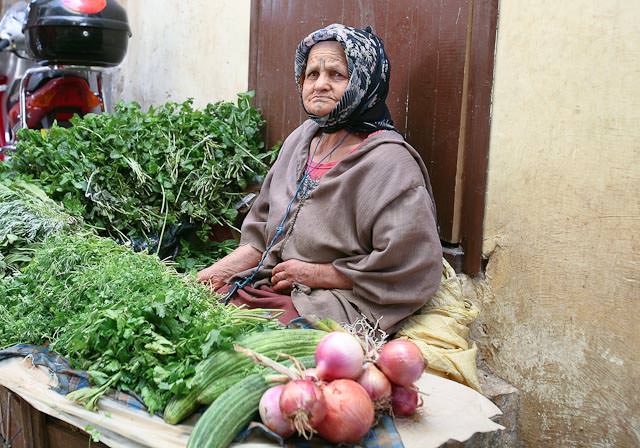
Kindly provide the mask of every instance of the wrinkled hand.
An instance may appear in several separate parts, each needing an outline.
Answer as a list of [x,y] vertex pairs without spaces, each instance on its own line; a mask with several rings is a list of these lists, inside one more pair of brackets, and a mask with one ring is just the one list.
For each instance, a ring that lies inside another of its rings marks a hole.
[[284,291],[293,289],[294,283],[299,283],[307,286],[311,288],[341,288],[345,289],[354,287],[352,282],[329,263],[324,264],[310,263],[295,259],[291,259],[278,264],[272,270],[272,279],[271,277],[272,288],[277,291]]
[[313,288],[313,280],[318,274],[318,264],[309,263],[294,259],[291,259],[278,264],[273,268],[271,281],[273,289],[277,291],[291,290],[294,283],[299,283]]
[[216,290],[225,285],[226,280],[230,274],[217,263],[216,263],[198,272],[196,277],[198,282],[205,283],[211,290]]
[[197,281],[207,284],[214,291],[225,285],[227,280],[236,273],[247,269],[256,266],[260,259],[262,253],[248,244],[237,248],[230,254],[208,267],[197,273]]

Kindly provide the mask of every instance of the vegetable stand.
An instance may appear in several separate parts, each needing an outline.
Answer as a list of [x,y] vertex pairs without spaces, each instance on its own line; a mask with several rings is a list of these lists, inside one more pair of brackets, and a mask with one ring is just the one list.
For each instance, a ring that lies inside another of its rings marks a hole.
[[[17,356],[0,361],[0,445],[50,448],[87,446],[89,438],[103,446],[211,447],[210,440],[225,448],[255,414],[272,365],[255,363],[251,352],[284,364],[273,371],[293,380],[284,363],[293,363],[300,375],[316,367],[317,379],[326,382],[333,399],[314,413],[320,423],[312,426],[326,440],[341,442],[360,440],[373,423],[373,407],[390,400],[396,416],[414,414],[418,399],[415,385],[425,394],[422,411],[414,417],[399,420],[386,439],[403,441],[405,446],[436,447],[451,439],[464,441],[473,434],[502,428],[489,419],[501,412],[485,398],[465,386],[423,372],[425,362],[416,346],[410,358],[397,356],[407,350],[407,341],[388,342],[385,347],[397,347],[386,356],[384,348],[351,344],[349,369],[340,369],[345,333],[329,334],[337,329],[325,321],[313,322],[314,328],[283,329],[275,320],[274,310],[249,310],[221,305],[208,288],[148,252],[132,252],[138,237],[160,248],[168,225],[181,225],[186,218],[208,232],[216,223],[229,222],[236,216],[231,206],[253,177],[265,167],[260,139],[238,141],[256,135],[259,117],[248,105],[249,97],[240,97],[238,105],[220,104],[209,107],[204,115],[191,109],[190,104],[170,105],[143,115],[135,106],[124,107],[114,116],[87,117],[69,130],[60,128],[24,135],[23,147],[0,172],[0,347],[7,347],[0,355]],[[185,159],[157,167],[152,156],[142,143],[153,141],[152,149],[165,148],[166,138],[185,147]],[[204,189],[188,193],[195,166],[221,169],[220,160],[237,161],[216,173],[202,173],[201,179],[226,179],[233,183],[195,184]],[[271,400],[268,406],[290,420],[310,418],[311,407],[285,407]],[[127,191],[145,193],[130,203],[114,194],[124,191],[123,183],[113,184],[113,179],[130,179],[132,168],[141,184]],[[364,354],[381,369],[359,385],[355,381],[364,369]],[[128,406],[104,393],[117,390],[148,410]],[[362,398],[333,406],[347,396],[341,386],[362,390]],[[156,134],[158,119],[168,126],[182,123],[170,136]],[[349,430],[340,438],[335,437],[330,417]],[[388,417],[367,435],[377,439],[376,430],[394,426]],[[89,149],[104,166],[84,165]],[[215,123],[222,136],[199,135]],[[135,162],[126,142],[140,142]],[[50,425],[63,430],[60,444],[52,437]],[[203,405],[211,405],[202,417],[189,417]],[[393,390],[405,390],[409,399],[398,400]],[[249,442],[257,446],[274,446],[266,439]],[[115,135],[129,137],[107,144],[105,139]],[[213,208],[211,200],[233,193]],[[75,172],[78,178],[62,179],[60,174]],[[100,143],[93,146],[84,131],[97,138]],[[120,173],[112,170],[128,154]],[[140,221],[139,215],[158,218],[153,222]],[[359,409],[365,413],[347,414],[344,409]],[[313,363],[307,366],[302,359],[311,355]],[[157,242],[150,233],[161,229]],[[303,420],[297,432],[306,435]],[[129,241],[124,245],[104,236]],[[353,423],[347,426],[338,411]],[[19,401],[20,412],[10,412]],[[45,170],[59,165],[55,174]],[[325,338],[339,342],[323,344]],[[199,213],[206,208],[214,215]],[[190,124],[199,123],[197,133]],[[419,362],[402,364],[409,358]],[[37,165],[46,171],[32,171]]]
[[[101,443],[111,447],[185,447],[194,423],[194,418],[181,425],[167,425],[161,418],[130,408],[108,397],[100,399],[99,412],[92,412],[60,395],[49,388],[51,377],[43,368],[30,366],[29,359],[12,358],[0,363],[0,385],[19,396],[37,411],[53,418],[58,419],[84,431],[88,431],[99,439]],[[411,419],[399,419],[396,424],[405,447],[425,448],[438,447],[449,440],[466,441],[476,432],[488,432],[503,429],[490,418],[500,414],[500,410],[489,400],[477,392],[463,385],[426,372],[417,383],[420,389],[426,393],[425,404],[419,415]],[[277,445],[263,437],[253,437],[248,441],[235,445],[245,447],[273,447]],[[23,428],[20,415],[13,415],[13,428]],[[26,440],[25,445],[13,444],[14,448],[38,446],[37,441]],[[2,432],[6,427],[5,405],[2,409]],[[13,434],[0,434],[6,438]]]

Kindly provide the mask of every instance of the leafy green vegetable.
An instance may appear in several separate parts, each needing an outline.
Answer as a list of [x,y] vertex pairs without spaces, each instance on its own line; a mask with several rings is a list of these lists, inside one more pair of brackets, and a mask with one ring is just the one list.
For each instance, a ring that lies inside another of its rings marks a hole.
[[49,343],[50,348],[69,359],[75,368],[88,370],[98,387],[78,394],[90,407],[109,386],[141,396],[150,413],[161,411],[172,396],[185,394],[189,389],[196,365],[213,350],[230,347],[238,336],[267,328],[275,328],[278,324],[261,313],[219,304],[215,295],[191,277],[180,276],[156,257],[134,251],[111,240],[87,233],[70,235],[62,233],[49,236],[35,252],[31,262],[16,277],[0,279],[0,347],[18,343]]
[[91,441],[96,443],[100,442],[101,438],[102,437],[100,432],[95,428],[91,425],[86,425],[82,428],[91,436],[91,440],[89,444],[89,448],[91,445]]
[[0,185],[0,277],[10,272],[15,272],[29,261],[32,253],[31,244],[42,240],[46,235],[64,230],[71,230],[79,225],[79,220],[66,213],[62,207],[47,197],[44,192],[35,186],[24,182],[5,179]]
[[[236,242],[208,243],[211,226],[234,223],[236,205],[248,183],[265,172],[273,154],[264,150],[260,134],[261,116],[250,104],[252,94],[240,94],[237,104],[223,102],[208,106],[202,111],[193,110],[191,100],[181,104],[169,103],[144,113],[136,103],[118,105],[116,113],[72,118],[74,126],[68,129],[55,127],[45,131],[21,130],[17,153],[0,167],[0,244],[0,348],[17,343],[45,344],[71,361],[74,367],[89,371],[94,386],[71,395],[91,408],[110,387],[140,396],[152,414],[163,409],[170,397],[188,393],[196,365],[213,351],[229,347],[241,335],[279,326],[261,310],[251,311],[220,305],[216,296],[189,276],[181,276],[157,258],[80,228],[83,220],[101,233],[122,241],[146,240],[148,248],[172,237],[181,228],[197,229],[198,245],[193,238],[183,242],[183,250],[177,261],[188,271],[197,270],[234,249]],[[44,192],[22,181],[34,181]]]
[[16,153],[0,170],[13,173],[25,179],[38,183],[52,199],[62,202],[70,212],[80,214],[89,223],[102,230],[104,234],[118,239],[149,240],[152,235],[162,239],[170,229],[185,223],[195,224],[204,230],[215,224],[233,225],[237,215],[235,206],[241,199],[248,184],[265,173],[274,153],[265,151],[261,134],[262,116],[251,104],[253,92],[238,94],[237,104],[222,102],[207,105],[203,110],[194,110],[191,99],[181,104],[167,103],[144,112],[137,103],[119,104],[113,114],[88,115],[71,119],[73,126],[69,128],[54,127],[48,130],[20,130]]

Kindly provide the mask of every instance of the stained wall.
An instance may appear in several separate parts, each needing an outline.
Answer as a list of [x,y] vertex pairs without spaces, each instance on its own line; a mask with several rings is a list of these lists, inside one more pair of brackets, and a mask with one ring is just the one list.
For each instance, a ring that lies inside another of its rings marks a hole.
[[226,1],[194,0],[119,0],[120,4],[126,7],[133,35],[129,42],[127,55],[122,65],[115,70],[113,81],[113,100],[134,100],[140,102],[144,108],[167,101],[183,101],[192,96],[197,107],[220,100],[234,100],[238,92],[248,90],[250,0]]
[[620,0],[501,1],[495,70],[484,250],[489,259],[485,278],[493,293],[483,296],[480,329],[485,333],[480,341],[485,359],[495,371],[523,391],[519,433],[527,447],[640,447],[640,329],[640,198],[640,3]]

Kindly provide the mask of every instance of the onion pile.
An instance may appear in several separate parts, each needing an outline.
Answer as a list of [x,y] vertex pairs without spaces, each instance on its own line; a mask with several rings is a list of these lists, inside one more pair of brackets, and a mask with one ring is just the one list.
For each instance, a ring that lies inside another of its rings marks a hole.
[[419,348],[409,340],[397,339],[384,344],[376,363],[380,369],[393,384],[391,394],[391,406],[394,416],[412,416],[420,405],[417,388],[412,384],[420,378],[426,366],[426,362]]
[[407,340],[394,340],[383,345],[379,353],[366,353],[359,339],[349,333],[336,331],[328,334],[320,341],[316,349],[316,369],[308,369],[284,385],[276,386],[266,391],[260,402],[260,415],[264,424],[271,430],[285,438],[296,432],[308,439],[316,432],[327,441],[338,444],[358,444],[374,424],[376,412],[392,412],[394,416],[409,416],[414,414],[420,405],[419,393],[414,384],[422,374],[426,364],[421,352],[415,344]]

